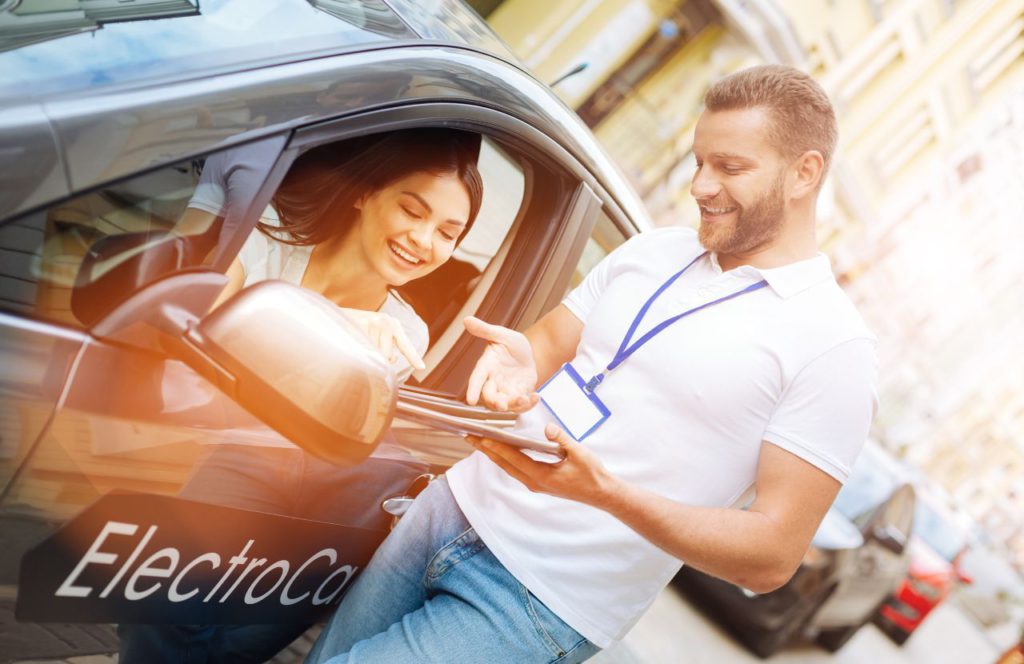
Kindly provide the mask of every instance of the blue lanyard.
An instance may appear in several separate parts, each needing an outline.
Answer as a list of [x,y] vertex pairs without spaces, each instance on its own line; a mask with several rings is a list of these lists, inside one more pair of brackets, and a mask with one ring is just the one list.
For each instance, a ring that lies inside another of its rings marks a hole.
[[700,259],[707,255],[706,251],[695,258],[681,270],[672,276],[647,300],[634,319],[627,333],[614,357],[605,370],[593,376],[586,384],[586,390],[592,393],[605,377],[609,373],[651,339],[668,327],[683,318],[706,308],[768,286],[767,281],[762,280],[745,288],[707,303],[695,307],[661,322],[630,346],[630,342],[637,328],[652,304],[664,291]]

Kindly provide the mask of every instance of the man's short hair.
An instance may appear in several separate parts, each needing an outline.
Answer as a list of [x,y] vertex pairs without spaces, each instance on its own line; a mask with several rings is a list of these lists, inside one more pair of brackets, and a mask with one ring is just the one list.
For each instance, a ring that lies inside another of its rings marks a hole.
[[787,158],[793,159],[810,150],[817,150],[823,156],[825,173],[828,170],[836,144],[838,132],[833,107],[825,92],[816,81],[804,72],[789,66],[772,64],[752,67],[732,74],[713,84],[705,95],[705,106],[708,112],[757,108],[765,108],[771,119],[771,139],[776,148]]

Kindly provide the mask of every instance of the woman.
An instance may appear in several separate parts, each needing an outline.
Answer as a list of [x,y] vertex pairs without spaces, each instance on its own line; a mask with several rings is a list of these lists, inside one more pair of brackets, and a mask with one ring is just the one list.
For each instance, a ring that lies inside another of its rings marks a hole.
[[[446,262],[475,219],[482,199],[482,183],[476,164],[480,142],[479,135],[450,129],[430,128],[397,131],[316,148],[300,157],[290,170],[257,228],[227,273],[230,281],[217,303],[227,299],[243,287],[264,279],[282,279],[320,293],[343,308],[387,358],[400,363],[399,376],[402,380],[414,369],[423,369],[422,355],[428,342],[426,325],[393,289],[428,274]],[[216,183],[217,174],[229,172],[217,163],[208,163],[191,207],[211,208],[200,194],[212,184],[222,191],[230,191],[228,183]]]
[[[398,379],[405,380],[414,368],[423,368],[422,355],[428,345],[427,325],[393,289],[432,272],[447,261],[474,221],[482,200],[482,182],[476,166],[481,137],[464,131],[431,128],[396,131],[314,148],[297,159],[228,272],[229,282],[215,306],[248,285],[265,279],[282,279],[319,293],[346,310],[348,317],[360,326],[379,350],[396,364]],[[425,467],[405,454],[390,452],[384,441],[372,457],[354,467],[337,467],[308,455],[284,440],[268,446],[265,435],[255,435],[253,441],[237,440],[215,446],[181,491],[181,497],[219,505],[385,531],[390,518],[379,508],[382,498],[402,494]],[[307,628],[296,624],[219,626],[195,625],[120,625],[122,663],[200,661],[265,662]],[[254,192],[260,184],[251,180],[269,156],[245,147],[208,159],[185,221],[205,227],[215,218],[224,217],[239,192]]]

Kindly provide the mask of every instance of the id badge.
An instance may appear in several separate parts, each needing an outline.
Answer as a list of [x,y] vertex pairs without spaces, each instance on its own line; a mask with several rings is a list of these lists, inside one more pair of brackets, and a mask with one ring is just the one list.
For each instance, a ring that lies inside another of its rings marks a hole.
[[537,390],[542,402],[558,421],[562,428],[578,442],[582,440],[596,429],[610,416],[610,412],[596,394],[586,391],[585,382],[570,363],[567,363]]

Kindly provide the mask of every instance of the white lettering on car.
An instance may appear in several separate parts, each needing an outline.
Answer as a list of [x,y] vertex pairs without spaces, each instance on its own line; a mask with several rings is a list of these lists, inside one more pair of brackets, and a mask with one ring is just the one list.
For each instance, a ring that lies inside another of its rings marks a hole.
[[[146,584],[146,579],[173,579],[167,586],[167,599],[176,603],[185,602],[206,590],[200,576],[193,576],[192,588],[182,591],[183,580],[198,566],[205,564],[218,571],[224,561],[219,553],[208,552],[198,556],[180,566],[182,554],[177,547],[163,547],[145,558],[141,564],[134,566],[159,527],[151,524],[122,562],[119,554],[101,550],[112,536],[136,536],[142,525],[109,520],[55,592],[56,597],[88,598],[95,588],[75,583],[89,565],[118,565],[116,572],[100,593],[99,598],[106,598],[116,589],[126,575],[130,575],[123,588],[123,597],[129,601],[140,601],[158,592],[165,584],[159,581]],[[315,606],[334,603],[357,573],[358,566],[344,565],[335,569],[313,590],[318,574],[310,574],[306,591],[293,596],[293,586],[315,562],[325,558],[327,565],[324,574],[338,563],[338,551],[332,548],[318,550],[294,569],[290,560],[278,560],[265,567],[248,585],[243,596],[246,605],[258,604],[280,591],[279,602],[286,607],[308,600]],[[226,560],[226,569],[201,602],[206,603],[216,598],[217,603],[225,603],[250,575],[252,571],[268,564],[268,559],[247,556],[256,541],[249,538],[239,552]],[[236,568],[243,567],[242,571],[233,579]],[[228,590],[220,593],[230,579]]]
[[301,566],[297,570],[282,590],[281,603],[284,605],[292,605],[300,602],[310,595],[310,590],[297,597],[290,597],[289,592],[292,584],[313,561],[321,557],[327,557],[330,561],[330,565],[334,565],[337,561],[337,554],[335,550],[331,548],[327,548],[320,551],[312,556]]
[[106,523],[100,533],[94,540],[86,552],[72,571],[55,592],[55,596],[72,597],[89,597],[93,588],[86,586],[76,586],[73,583],[89,563],[96,564],[113,565],[117,559],[116,554],[99,552],[100,547],[109,535],[113,534],[129,536],[134,534],[138,529],[138,525],[112,521]]
[[[357,568],[345,565],[334,572],[324,580],[317,590],[313,598],[313,604],[318,606],[332,602],[347,584],[354,574]],[[320,599],[321,592],[334,577],[343,572],[345,573],[345,578],[336,590],[332,592],[329,596],[324,599]]]
[[106,598],[120,581],[138,557],[157,530],[157,526],[152,525],[129,556],[110,582],[100,594],[100,598]]
[[247,559],[244,556],[254,542],[251,538],[245,545],[239,554],[229,559],[229,568],[210,592],[203,600],[204,603],[209,601],[217,592],[225,581],[237,566],[245,563]]
[[268,559],[262,558],[250,560],[248,565],[237,578],[232,586],[224,594],[219,601],[221,603],[225,602],[228,598],[240,584],[252,569],[259,567],[266,563]]
[[[261,572],[253,582],[246,593],[244,600],[246,604],[254,604],[261,601],[273,593],[284,580],[287,576],[290,569],[290,565],[287,561],[281,560],[271,565]],[[253,593],[264,577],[276,569],[281,569],[280,576],[270,589],[258,597],[255,597]]]
[[[136,589],[137,582],[143,578],[169,578],[174,572],[180,560],[180,554],[176,548],[167,547],[159,550],[148,558],[137,568],[128,581],[124,591],[126,599],[134,601],[143,599],[158,590],[162,584],[158,582],[141,591]],[[166,567],[158,567],[154,564],[163,557],[170,561]]]
[[180,602],[185,601],[199,593],[198,587],[184,594],[178,592],[178,586],[184,576],[196,566],[204,562],[208,562],[214,570],[221,565],[221,557],[215,553],[211,552],[199,556],[183,567],[168,589],[168,596],[171,602]]

